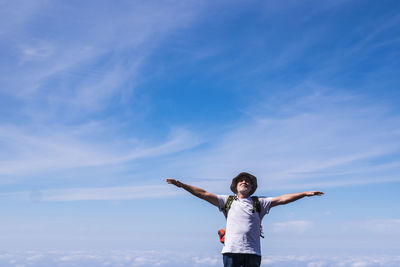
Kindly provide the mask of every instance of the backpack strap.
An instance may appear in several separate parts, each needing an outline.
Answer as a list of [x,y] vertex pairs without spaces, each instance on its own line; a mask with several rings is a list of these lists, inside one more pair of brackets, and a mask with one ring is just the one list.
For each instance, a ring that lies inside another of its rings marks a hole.
[[[257,196],[252,196],[251,198],[253,201],[253,207],[252,212],[253,214],[256,210],[258,212],[260,216],[262,215],[260,215],[261,209],[261,205],[259,200]],[[262,229],[262,225],[260,223],[260,237],[264,238],[264,234]],[[260,218],[261,221],[261,217]]]
[[[252,214],[253,213],[256,211],[259,213],[261,212],[261,206],[259,200],[257,196],[252,196],[251,198],[253,202]],[[225,216],[227,217],[229,210],[232,204],[236,197],[232,195],[230,195],[227,200],[225,204],[224,211]]]
[[236,197],[232,195],[230,195],[227,200],[226,202],[223,211],[224,209],[224,213],[225,217],[227,217],[229,210],[233,202]]
[[259,200],[257,196],[252,196],[251,198],[253,202],[252,214],[253,213],[256,211],[259,213],[261,212],[261,206]]

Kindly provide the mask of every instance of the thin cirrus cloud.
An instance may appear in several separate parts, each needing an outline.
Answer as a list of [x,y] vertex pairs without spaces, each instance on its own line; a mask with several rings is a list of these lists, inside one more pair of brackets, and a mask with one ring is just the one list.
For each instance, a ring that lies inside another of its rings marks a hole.
[[115,187],[93,188],[79,188],[59,189],[36,191],[34,192],[24,191],[0,194],[0,197],[9,199],[18,200],[38,202],[39,201],[53,201],[57,202],[74,201],[101,200],[129,200],[147,198],[164,198],[172,196],[180,195],[183,193],[169,187],[160,185],[154,185],[152,186],[125,186]]
[[[68,169],[85,166],[102,166],[122,164],[133,160],[166,155],[174,153],[174,162],[159,166],[160,169],[173,169],[165,165],[176,167],[182,177],[231,177],[237,172],[245,169],[256,173],[261,179],[261,190],[264,182],[268,180],[268,188],[279,188],[288,184],[294,188],[304,185],[335,186],[369,183],[397,180],[400,167],[394,156],[400,150],[399,137],[399,117],[388,116],[390,107],[357,100],[358,96],[347,94],[329,94],[320,89],[325,86],[311,84],[311,89],[295,100],[281,96],[265,99],[243,111],[244,116],[216,134],[199,136],[192,134],[177,134],[166,141],[161,141],[154,145],[140,139],[132,145],[130,138],[122,138],[118,141],[96,142],[86,137],[70,135],[76,128],[77,124],[47,133],[38,129],[36,124],[80,118],[83,114],[90,114],[106,108],[114,96],[134,90],[134,86],[125,86],[125,82],[133,77],[134,83],[141,65],[157,46],[163,38],[193,23],[203,10],[203,6],[193,2],[175,5],[160,5],[150,1],[110,15],[112,19],[105,25],[101,18],[108,10],[101,4],[90,19],[83,16],[87,7],[83,6],[81,11],[73,8],[74,17],[65,19],[81,26],[74,34],[75,38],[69,38],[72,33],[65,33],[71,42],[64,42],[63,36],[58,34],[47,39],[36,38],[36,33],[27,31],[27,22],[48,18],[52,11],[64,10],[65,6],[55,8],[49,3],[41,2],[36,6],[22,10],[21,18],[13,22],[14,35],[22,37],[29,33],[17,46],[20,72],[28,75],[20,75],[23,79],[17,79],[12,75],[8,75],[16,84],[2,87],[7,93],[27,101],[21,108],[23,114],[29,116],[36,128],[29,124],[13,130],[1,125],[0,135],[9,140],[1,157],[2,175],[19,175],[34,172]],[[315,35],[311,33],[305,34],[301,48],[287,46],[276,60],[284,66],[289,58],[296,58],[308,45],[307,40]],[[396,24],[398,20],[392,19],[387,25],[377,29],[363,43],[368,43],[382,32]],[[94,134],[98,130],[103,133],[116,125],[105,125],[90,132]],[[200,144],[199,138],[207,147],[181,154]],[[55,27],[62,27],[62,22],[54,20]],[[211,189],[218,189],[219,183],[213,182]],[[148,18],[147,13],[153,14],[157,19]],[[136,16],[127,16],[128,9]],[[96,35],[96,44],[90,41]],[[59,89],[53,92],[53,84]],[[93,27],[99,24],[105,27]],[[3,35],[12,34],[6,31]],[[23,90],[10,89],[17,87]],[[331,90],[344,91],[337,88]]]
[[[302,184],[313,185],[321,185],[326,187],[355,185],[393,181],[398,181],[400,166],[396,156],[400,149],[399,139],[400,135],[400,118],[395,115],[390,115],[391,107],[369,103],[367,99],[362,100],[354,98],[351,94],[328,94],[324,91],[317,94],[305,94],[300,100],[265,103],[256,108],[260,111],[248,113],[252,115],[238,121],[231,130],[221,134],[211,148],[202,154],[185,161],[185,166],[189,165],[188,177],[191,173],[201,173],[201,177],[224,177],[228,174],[222,170],[233,170],[231,176],[237,172],[244,169],[254,172],[261,178],[261,188],[268,183],[268,189],[273,188],[277,189],[288,184],[293,188],[299,187],[303,188]],[[274,115],[266,116],[262,108],[270,104],[268,108],[274,110]],[[197,166],[207,166],[206,170],[199,170]]]
[[[8,55],[10,64],[3,64],[4,74],[0,88],[6,98],[17,102],[13,105],[6,105],[2,108],[14,116],[10,122],[5,119],[0,125],[0,131],[2,152],[0,152],[1,180],[12,180],[12,176],[89,166],[112,165],[119,164],[132,160],[164,155],[187,149],[199,144],[199,139],[187,130],[172,130],[171,136],[162,141],[131,141],[137,138],[131,135],[127,137],[115,136],[105,142],[95,142],[99,135],[110,136],[108,129],[119,128],[123,123],[107,121],[112,114],[107,114],[100,119],[89,117],[99,111],[106,111],[110,104],[118,100],[122,104],[124,97],[130,97],[138,79],[137,74],[143,61],[159,44],[162,39],[195,21],[203,6],[194,2],[187,2],[175,5],[163,4],[150,1],[143,3],[129,3],[129,7],[110,14],[105,2],[93,7],[89,5],[76,7],[62,4],[57,5],[44,1],[39,1],[16,9],[13,3],[1,3],[2,19],[10,18],[8,25],[1,33],[4,41],[0,44],[14,53]],[[49,25],[38,34],[33,26],[44,21]],[[85,138],[75,133],[79,128],[88,128]],[[72,31],[63,30],[69,22],[72,25],[80,24]],[[92,120],[98,125],[93,129]],[[92,16],[86,16],[89,8]],[[103,16],[107,14],[108,19],[106,23]],[[149,12],[157,19],[148,17]],[[134,99],[136,106],[141,104]]]
[[[122,164],[130,161],[174,155],[170,160],[158,165],[157,169],[146,170],[147,175],[154,177],[174,175],[167,170],[179,170],[179,177],[191,180],[195,184],[199,184],[213,192],[221,192],[225,185],[222,179],[229,179],[242,170],[247,170],[256,174],[260,181],[259,190],[288,189],[302,189],[310,187],[325,188],[397,181],[400,165],[395,156],[400,149],[398,124],[399,118],[385,115],[391,110],[380,106],[373,106],[354,102],[352,98],[332,95],[328,97],[322,94],[304,97],[287,105],[276,107],[277,116],[255,115],[248,120],[238,121],[233,128],[212,136],[212,140],[207,135],[197,136],[187,131],[178,131],[167,141],[155,146],[143,146],[138,139],[137,148],[128,145],[130,140],[120,140],[119,146],[106,146],[93,143],[83,143],[78,139],[67,142],[61,138],[52,140],[48,138],[38,139],[30,137],[22,138],[14,133],[9,135],[16,143],[22,140],[31,140],[18,145],[26,150],[13,160],[2,161],[3,174],[19,174],[57,169],[66,169],[84,166],[98,167]],[[103,199],[117,199],[125,194],[112,194],[123,187],[103,189],[89,187],[49,192],[49,200],[68,200]],[[162,189],[157,190],[157,185],[154,191],[155,197],[163,197]],[[195,149],[201,143],[208,144],[206,147]],[[127,190],[135,190],[129,184]],[[204,179],[196,179],[192,177],[204,177]],[[54,197],[59,192],[60,198]],[[41,153],[35,153],[40,148]]]
[[[83,115],[79,111],[95,111],[106,108],[113,95],[123,95],[133,90],[137,78],[138,67],[143,61],[160,43],[165,37],[194,22],[198,14],[202,12],[202,5],[190,2],[172,5],[156,3],[151,1],[144,3],[131,3],[124,9],[119,10],[115,13],[110,13],[106,3],[99,4],[94,7],[87,5],[76,7],[61,4],[57,5],[41,1],[29,8],[18,9],[20,19],[14,20],[13,27],[8,28],[2,34],[5,40],[11,40],[1,43],[5,48],[13,51],[9,60],[11,64],[4,65],[4,78],[2,82],[1,91],[7,94],[25,101],[26,106],[22,109],[28,116],[34,113],[37,118],[41,114],[54,114],[52,118],[58,118],[61,112]],[[50,34],[39,34],[32,25],[32,21],[39,23],[47,21],[49,26],[44,30]],[[4,14],[13,17],[14,12],[8,3],[2,10]],[[72,26],[78,24],[72,32],[65,27],[70,23]],[[92,14],[90,17],[86,16],[88,8]],[[63,15],[57,16],[52,15],[59,12]],[[149,18],[148,13],[153,14],[154,18]],[[103,18],[107,15],[107,23]]]
[[136,142],[131,143],[129,139],[121,140],[117,138],[108,141],[108,145],[83,139],[78,136],[73,137],[69,132],[61,134],[59,131],[46,136],[37,136],[30,134],[26,134],[14,129],[3,129],[0,133],[3,141],[7,143],[7,150],[3,150],[0,154],[4,159],[0,161],[1,170],[0,175],[22,175],[36,173],[43,173],[56,170],[64,170],[82,167],[90,167],[122,164],[129,161],[164,156],[195,147],[201,143],[199,137],[184,129],[175,129],[168,140],[155,145],[146,145]]
[[400,219],[395,218],[397,219],[382,219],[370,220],[362,222],[359,223],[359,227],[366,230],[370,233],[381,234],[385,234],[389,236],[400,236]]
[[43,60],[45,60],[49,58],[54,52],[54,46],[50,43],[42,42],[35,44],[21,45],[20,48],[21,55],[20,64],[23,64],[28,61]]

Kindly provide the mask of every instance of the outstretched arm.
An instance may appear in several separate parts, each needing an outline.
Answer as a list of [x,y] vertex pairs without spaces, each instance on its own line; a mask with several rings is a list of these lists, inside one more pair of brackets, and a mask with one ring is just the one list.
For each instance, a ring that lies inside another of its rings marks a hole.
[[317,196],[323,195],[324,193],[320,191],[307,191],[305,192],[298,193],[286,194],[278,197],[274,197],[271,202],[271,207],[287,204],[295,201],[300,199],[304,197]]
[[187,191],[196,196],[210,203],[215,206],[219,207],[219,204],[218,199],[216,195],[208,192],[203,189],[188,185],[181,182],[177,180],[173,179],[166,179],[166,182],[170,184],[172,184],[178,187],[182,188]]

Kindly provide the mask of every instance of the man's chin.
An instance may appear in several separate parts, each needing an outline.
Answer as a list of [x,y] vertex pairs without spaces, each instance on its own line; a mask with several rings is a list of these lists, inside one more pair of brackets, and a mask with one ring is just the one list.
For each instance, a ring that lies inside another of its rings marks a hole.
[[237,192],[239,193],[237,194],[245,195],[245,196],[249,195],[250,190],[241,190]]

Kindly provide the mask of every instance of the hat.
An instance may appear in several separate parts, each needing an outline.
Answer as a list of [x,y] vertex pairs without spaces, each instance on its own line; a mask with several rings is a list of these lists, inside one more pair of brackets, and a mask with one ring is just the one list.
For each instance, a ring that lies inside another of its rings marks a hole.
[[257,187],[257,178],[254,176],[246,172],[242,172],[232,179],[232,183],[230,187],[233,193],[237,194],[237,185],[239,181],[240,178],[245,177],[249,178],[251,182],[251,192],[250,190],[249,195],[251,195],[256,191]]

